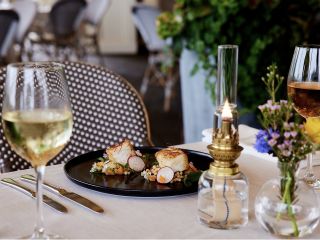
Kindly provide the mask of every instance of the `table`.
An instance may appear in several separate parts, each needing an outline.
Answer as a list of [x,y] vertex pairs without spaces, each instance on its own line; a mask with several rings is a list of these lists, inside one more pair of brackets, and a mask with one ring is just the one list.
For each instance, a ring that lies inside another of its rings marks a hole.
[[[242,171],[248,176],[250,184],[249,221],[248,225],[243,228],[232,230],[223,230],[211,229],[199,223],[197,219],[197,194],[172,197],[156,198],[143,198],[119,196],[98,192],[81,187],[67,179],[63,171],[63,165],[47,166],[46,177],[47,181],[87,197],[102,206],[105,210],[105,214],[97,214],[79,206],[66,199],[61,198],[45,190],[45,193],[64,204],[70,212],[66,214],[61,214],[44,205],[45,222],[48,232],[57,233],[69,239],[78,238],[104,238],[155,239],[172,238],[179,239],[188,238],[199,239],[203,238],[210,239],[216,238],[221,239],[255,239],[260,238],[269,239],[274,237],[263,230],[255,220],[254,211],[254,198],[262,184],[270,178],[277,176],[276,162],[254,153],[249,146],[244,146],[244,150],[238,161]],[[1,202],[0,207],[1,217],[0,238],[14,238],[30,234],[33,230],[35,219],[35,201],[22,193],[1,184],[0,189]],[[206,143],[200,142],[178,146],[182,148],[207,152]],[[21,175],[27,173],[33,173],[32,169],[2,174],[0,176],[17,178]],[[310,238],[320,239],[320,226],[316,230]]]

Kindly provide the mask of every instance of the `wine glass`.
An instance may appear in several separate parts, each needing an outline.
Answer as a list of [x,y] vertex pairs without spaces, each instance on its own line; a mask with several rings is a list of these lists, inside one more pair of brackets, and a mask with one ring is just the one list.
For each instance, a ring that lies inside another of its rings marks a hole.
[[27,238],[36,239],[43,239],[58,238],[58,235],[48,235],[45,230],[44,226],[42,206],[43,200],[42,185],[45,169],[45,165],[61,151],[69,140],[71,136],[73,122],[68,90],[64,72],[64,68],[62,64],[50,62],[31,62],[29,63],[14,63],[8,65],[4,93],[2,115],[2,123],[5,136],[13,150],[24,159],[31,163],[35,170],[37,178],[36,193],[36,204],[37,210],[36,225],[33,234]]
[[[296,46],[293,56],[288,76],[287,86],[288,88],[288,95],[293,101],[295,110],[303,117],[307,120],[317,120],[318,117],[320,123],[320,45],[304,45],[302,46]],[[313,152],[307,155],[307,163],[304,180],[315,189],[320,189],[320,180],[314,175],[313,157],[314,153]]]

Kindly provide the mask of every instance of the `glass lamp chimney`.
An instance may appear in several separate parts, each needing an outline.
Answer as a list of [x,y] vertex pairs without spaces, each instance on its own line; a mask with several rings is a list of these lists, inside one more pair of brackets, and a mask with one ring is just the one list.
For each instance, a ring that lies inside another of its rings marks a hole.
[[237,105],[237,82],[238,60],[238,45],[218,45],[218,69],[216,91],[216,111],[214,117],[214,131],[221,128],[222,122],[222,110],[224,105],[227,100],[229,103],[233,117],[232,118],[233,124],[232,124],[236,131],[238,130],[238,114],[236,109]]

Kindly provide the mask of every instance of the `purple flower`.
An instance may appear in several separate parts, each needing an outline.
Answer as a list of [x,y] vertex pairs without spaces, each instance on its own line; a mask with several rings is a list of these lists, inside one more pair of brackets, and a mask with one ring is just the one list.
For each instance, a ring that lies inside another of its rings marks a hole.
[[274,139],[270,139],[268,142],[268,144],[272,147],[276,145],[277,143],[278,142]]
[[294,139],[297,135],[297,132],[295,131],[291,131],[291,135]]
[[268,132],[269,131],[263,130],[259,130],[259,131],[256,136],[256,142],[254,146],[255,149],[259,152],[264,153],[268,153],[272,150],[268,142],[271,138]]
[[259,111],[264,111],[262,110],[266,109],[266,105],[260,105],[257,107],[261,110]]
[[273,111],[278,110],[281,108],[279,105],[278,105],[274,105],[269,108]]
[[273,139],[278,139],[280,136],[280,134],[276,132],[273,132],[272,131],[271,136]]
[[304,126],[290,119],[295,119],[296,113],[295,114],[292,102],[284,100],[279,100],[279,102],[268,100],[264,105],[260,105],[259,108],[262,113],[261,125],[267,128],[264,130],[260,130],[256,137],[256,141],[254,147],[258,152],[267,153],[271,153],[279,158],[280,161],[292,162],[296,162],[304,158],[305,155],[311,148],[310,144],[304,139],[304,135],[302,134]]
[[284,136],[286,139],[290,138],[291,134],[291,132],[286,132],[285,131]]
[[285,139],[284,144],[285,146],[289,146],[292,145],[292,141],[286,140]]
[[284,150],[281,152],[283,156],[288,157],[291,155],[291,151],[287,150]]
[[268,100],[266,104],[270,107],[273,105],[273,101],[272,100]]

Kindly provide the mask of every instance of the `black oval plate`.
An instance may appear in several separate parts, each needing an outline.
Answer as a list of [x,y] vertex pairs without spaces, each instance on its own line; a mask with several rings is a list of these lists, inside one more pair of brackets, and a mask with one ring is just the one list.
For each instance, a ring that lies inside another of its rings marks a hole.
[[[78,156],[70,160],[65,164],[64,169],[67,176],[70,180],[84,187],[95,190],[108,193],[127,196],[150,197],[169,196],[193,193],[197,191],[198,187],[196,183],[189,187],[185,187],[184,183],[160,184],[153,182],[146,181],[139,173],[126,176],[124,175],[120,175],[108,176],[104,174],[98,174],[89,172],[94,162],[98,161],[97,158],[102,157],[105,151],[106,150],[99,150],[97,151],[89,152],[85,154]],[[201,152],[190,150],[183,150],[188,156],[189,162],[192,162],[198,169],[207,170],[212,159],[209,155]],[[162,147],[135,147],[136,150],[140,150],[142,154],[150,153],[153,154],[164,148]]]

